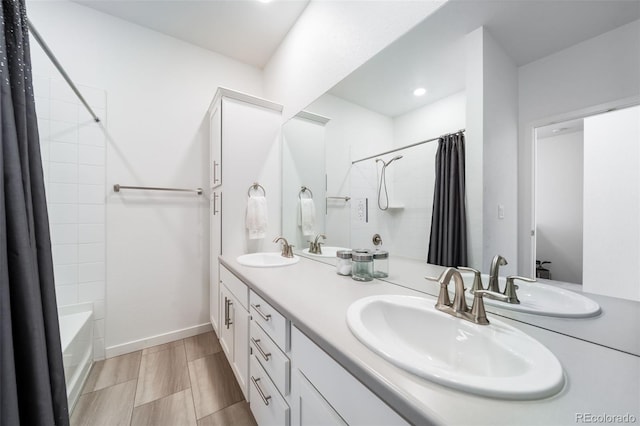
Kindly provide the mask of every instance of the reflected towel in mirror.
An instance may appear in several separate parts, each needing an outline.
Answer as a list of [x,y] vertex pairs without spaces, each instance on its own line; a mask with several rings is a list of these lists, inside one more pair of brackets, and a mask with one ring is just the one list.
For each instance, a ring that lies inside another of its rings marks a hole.
[[298,225],[301,227],[302,233],[305,236],[314,235],[315,219],[315,206],[314,202],[312,198],[303,198],[298,201],[299,205],[298,214]]
[[249,232],[249,239],[261,239],[265,237],[268,224],[268,214],[266,198],[263,196],[252,196],[248,198],[246,218],[246,227]]

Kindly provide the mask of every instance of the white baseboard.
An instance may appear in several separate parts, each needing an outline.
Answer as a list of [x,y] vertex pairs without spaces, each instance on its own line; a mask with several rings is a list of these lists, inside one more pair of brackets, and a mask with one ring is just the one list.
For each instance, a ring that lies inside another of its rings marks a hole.
[[193,336],[213,330],[212,325],[208,323],[203,324],[150,337],[129,342],[105,348],[105,355],[107,359],[117,356],[133,352],[154,346]]

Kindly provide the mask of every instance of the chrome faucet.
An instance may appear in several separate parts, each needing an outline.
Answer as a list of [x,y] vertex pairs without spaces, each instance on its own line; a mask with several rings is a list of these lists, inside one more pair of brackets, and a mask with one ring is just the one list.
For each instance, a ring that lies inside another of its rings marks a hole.
[[[474,294],[474,300],[471,308],[466,304],[464,282],[459,270],[449,267],[438,278],[424,277],[429,280],[440,282],[440,291],[436,305],[436,309],[462,319],[478,324],[485,325],[489,324],[485,311],[483,297],[490,296],[507,301],[507,296],[487,290],[477,290]],[[453,303],[450,301],[448,287],[451,278],[454,278],[455,290]]]
[[499,267],[509,264],[506,259],[500,255],[495,255],[492,261],[490,271],[489,283],[487,289],[490,291],[498,293],[500,292],[498,279],[499,275]]
[[280,236],[274,239],[273,242],[276,243],[280,241],[282,242],[282,249],[281,256],[287,258],[293,258],[293,250],[292,250],[294,246],[289,244],[287,240],[284,237]]
[[324,243],[317,241],[321,238],[326,240],[326,236],[323,234],[317,234],[315,237],[314,241],[309,241],[310,245],[309,249],[309,253],[314,254],[322,254],[321,245]]

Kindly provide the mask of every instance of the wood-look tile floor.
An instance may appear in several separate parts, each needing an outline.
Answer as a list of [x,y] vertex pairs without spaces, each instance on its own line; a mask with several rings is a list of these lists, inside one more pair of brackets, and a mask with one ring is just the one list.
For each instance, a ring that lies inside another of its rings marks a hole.
[[210,332],[97,362],[93,366],[71,418],[71,426],[108,426],[136,426],[140,425],[159,426],[236,426],[257,426],[253,416],[214,333]]

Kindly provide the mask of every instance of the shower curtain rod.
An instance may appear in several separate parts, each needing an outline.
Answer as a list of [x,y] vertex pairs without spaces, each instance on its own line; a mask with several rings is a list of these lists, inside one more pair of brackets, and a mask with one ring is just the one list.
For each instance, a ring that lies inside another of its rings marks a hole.
[[438,140],[441,138],[451,135],[465,132],[466,129],[461,129],[456,132],[444,134],[438,137],[433,138],[419,142],[408,145],[391,150],[387,151],[354,161],[352,161],[352,165],[353,164],[384,155],[396,152],[405,149],[417,146],[426,143]]
[[60,73],[70,87],[86,108],[92,116],[95,122],[100,122],[99,118],[92,109],[87,102],[64,69],[55,56],[31,22],[27,20],[29,30],[32,34],[34,38]]

